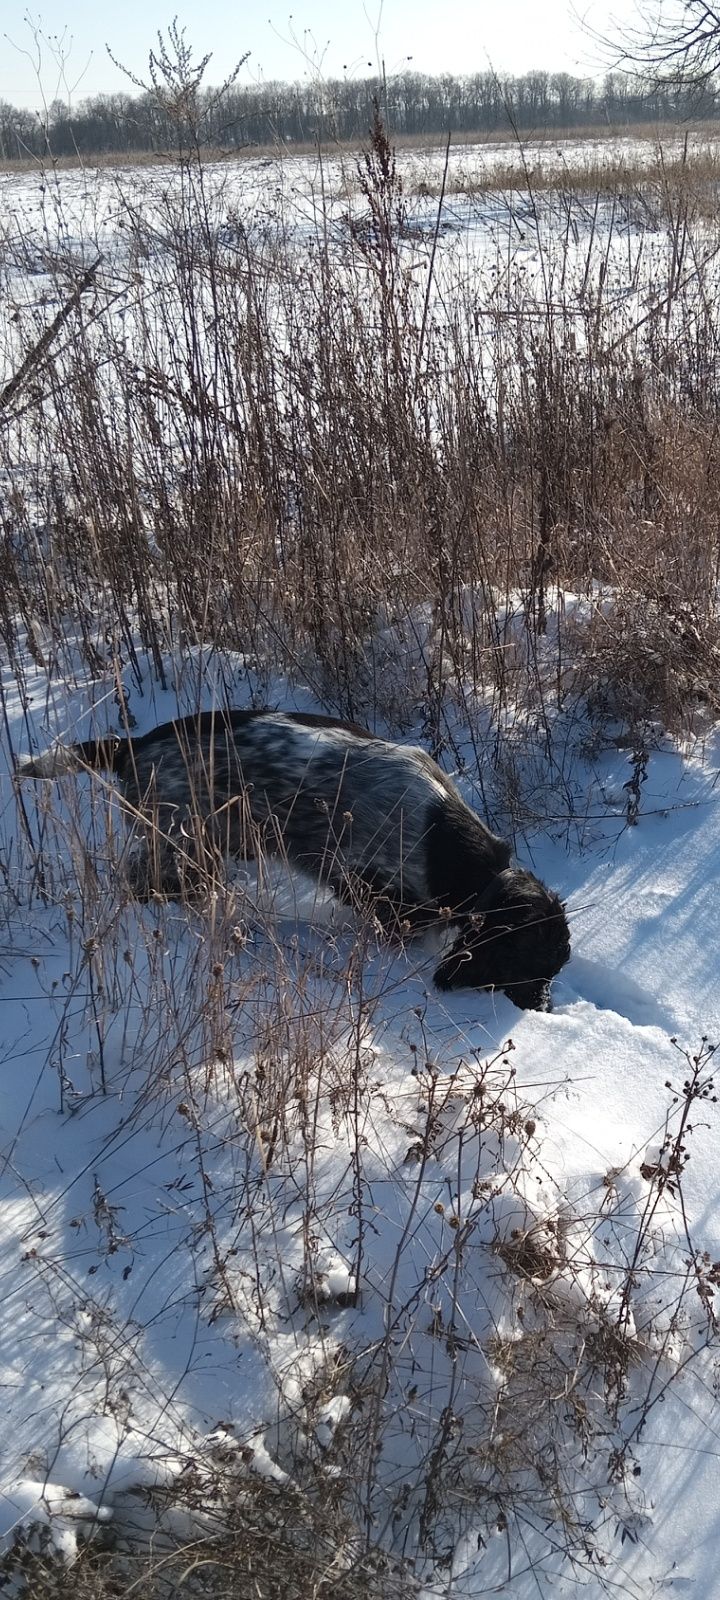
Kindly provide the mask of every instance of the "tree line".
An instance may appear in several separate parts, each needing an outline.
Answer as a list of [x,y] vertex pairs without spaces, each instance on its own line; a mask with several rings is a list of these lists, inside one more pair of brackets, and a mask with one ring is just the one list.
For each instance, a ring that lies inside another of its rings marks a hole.
[[[601,81],[542,71],[501,78],[489,71],[466,76],[433,76],[407,71],[381,80],[377,77],[243,86],[232,84],[222,93],[198,87],[192,117],[206,145],[239,149],[280,141],[290,145],[322,139],[348,141],[365,137],[373,119],[373,103],[378,100],[390,135],[416,137],[428,134],[546,130],[715,117],[720,106],[714,84],[650,83],[639,75],[611,72]],[[160,151],[177,145],[178,115],[153,88],[135,95],[123,92],[90,96],[73,108],[57,99],[41,112],[31,112],[0,100],[0,157],[147,152]]]

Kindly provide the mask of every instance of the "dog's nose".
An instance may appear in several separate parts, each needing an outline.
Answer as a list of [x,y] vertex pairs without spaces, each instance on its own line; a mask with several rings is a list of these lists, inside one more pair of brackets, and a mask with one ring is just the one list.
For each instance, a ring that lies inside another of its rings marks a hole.
[[521,985],[514,990],[507,990],[510,996],[521,1009],[534,1010],[544,1012],[550,1012],[553,1008],[549,985],[540,985],[533,987],[529,985],[524,992]]

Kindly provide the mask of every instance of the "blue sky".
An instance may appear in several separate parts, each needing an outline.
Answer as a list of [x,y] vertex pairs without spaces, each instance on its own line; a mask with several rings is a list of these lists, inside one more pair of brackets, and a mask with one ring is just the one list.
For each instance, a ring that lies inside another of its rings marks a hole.
[[[296,0],[292,10],[276,7],[275,0],[229,5],[226,0],[204,0],[177,13],[198,53],[214,52],[207,80],[217,83],[247,49],[252,55],[242,74],[243,80],[298,79],[310,73],[365,75],[381,56],[389,72],[408,66],[424,71],[471,72],[491,64],[499,71],[521,72],[537,67],[593,74],[602,66],[579,17],[603,32],[613,14],[629,15],[627,0],[576,0],[514,0],[388,0]],[[123,0],[122,7],[100,6],[96,0],[54,0],[33,16],[46,38],[37,48],[21,0],[5,0],[0,58],[0,98],[34,108],[57,94],[77,102],[82,96],[123,87],[123,79],[107,56],[105,44],[133,71],[141,76],[157,31],[173,17],[175,6],[159,8],[154,0]]]

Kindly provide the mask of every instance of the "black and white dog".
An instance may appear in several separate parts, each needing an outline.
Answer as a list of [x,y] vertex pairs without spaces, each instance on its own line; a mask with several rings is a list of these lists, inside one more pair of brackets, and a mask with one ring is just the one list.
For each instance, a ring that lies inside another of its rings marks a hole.
[[262,851],[283,856],[344,900],[368,903],[384,925],[407,933],[448,921],[458,934],[436,970],[435,983],[444,990],[460,987],[500,988],[521,1008],[548,1009],[550,981],[570,956],[569,933],[562,901],[529,872],[510,864],[511,850],[465,803],[451,781],[422,748],[399,746],[372,735],[353,724],[315,715],[274,711],[215,711],[173,721],[135,739],[109,736],[71,747],[58,747],[19,765],[19,777],[51,778],[84,767],[116,774],[128,810],[154,822],[149,834],[155,863],[151,885],[165,894],[178,894],[199,825],[207,841],[227,854],[249,858]]

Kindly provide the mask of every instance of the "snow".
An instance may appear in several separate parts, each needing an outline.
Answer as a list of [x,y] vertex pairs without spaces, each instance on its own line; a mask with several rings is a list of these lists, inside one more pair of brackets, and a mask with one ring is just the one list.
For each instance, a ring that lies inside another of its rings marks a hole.
[[28,1478],[11,1485],[0,1496],[0,1551],[23,1536],[27,1549],[40,1551],[47,1547],[48,1541],[65,1562],[70,1563],[78,1554],[78,1533],[85,1531],[85,1537],[93,1526],[110,1521],[110,1509],[45,1481],[35,1482]]
[[[473,805],[487,792],[494,826],[513,826],[518,855],[568,900],[574,956],[555,982],[553,1013],[519,1013],[503,995],[435,992],[433,940],[396,948],[278,864],[237,866],[223,895],[199,907],[136,905],[117,889],[124,834],[112,788],[82,775],[16,787],[14,765],[24,754],[117,725],[117,680],[68,647],[50,672],[36,641],[28,641],[17,672],[3,664],[0,751],[0,1432],[0,1537],[6,1552],[21,1537],[68,1560],[102,1522],[118,1541],[157,1532],[145,1495],[162,1489],[170,1525],[181,1527],[188,1471],[219,1499],[218,1475],[303,1487],[340,1476],[353,1487],[352,1513],[379,1546],[411,1563],[426,1600],[607,1594],[716,1593],[715,1518],[720,1497],[717,1348],[707,1310],[720,1253],[720,1188],[710,1046],[720,1041],[717,899],[720,864],[719,731],[681,751],[659,736],[648,754],[635,824],[627,808],[632,753],[607,742],[591,760],[575,737],[560,799],[524,720],[508,732],[536,781],[532,810],[547,825],[522,828],[485,772],[451,694],[446,762]],[[18,320],[2,354],[13,371],[20,331],[59,294],[46,257],[61,242],[72,259],[103,250],[106,288],[116,290],[130,258],[124,232],[128,182],[141,197],[158,246],[147,273],[171,297],[164,232],[175,179],[157,169],[56,175],[57,196],[0,174],[6,216],[24,240],[25,257],[4,266]],[[123,696],[138,732],[215,700],[325,710],[302,681],[288,682],[241,658],[178,648],[163,691],[136,638],[140,677],[124,673]],[[479,261],[499,300],[508,254],[532,304],[540,239],[501,198],[452,196],[437,275]],[[307,241],[318,171],[301,159],[217,176],[217,216],[240,206],[248,229],[275,213]],[[667,268],[630,221],[609,240],[599,220],[591,247],[628,322]],[[370,642],[387,697],[386,733],[422,743],[421,726],[392,726],[393,674],[415,672],[433,619],[428,605],[400,639],[391,622]],[[343,173],[326,174],[339,248],[348,248]],[[423,255],[435,202],[416,200],[407,260]],[[129,272],[123,300],[109,308],[133,346],[134,285]],[[571,256],[583,281],[589,222],[578,202]],[[582,627],[589,602],[559,594],[555,606]],[[548,201],[541,227],[567,227]],[[688,1081],[699,1091],[683,1124]]]
[[[652,304],[663,299],[677,269],[659,200],[633,194],[595,197],[592,164],[623,159],[642,166],[658,157],[655,141],[629,138],[527,146],[528,172],[557,173],[558,190],[529,194],[524,182],[511,192],[504,187],[508,164],[523,171],[520,148],[504,140],[451,149],[448,187],[438,219],[438,195],[444,164],[444,150],[399,152],[398,173],[402,183],[400,242],[410,292],[424,297],[426,272],[433,254],[432,312],[442,325],[472,295],[466,314],[479,318],[489,339],[503,339],[503,313],[520,303],[527,319],[545,317],[553,306],[562,320],[574,319],[580,345],[596,308],[599,282],[604,306],[617,314],[616,340],[642,324]],[[110,331],[131,356],[136,335],[150,324],[160,350],[177,315],[177,288],[172,271],[179,217],[191,229],[192,183],[167,162],[131,168],[88,167],[35,174],[0,172],[7,314],[0,375],[13,373],[19,357],[68,297],[63,263],[75,273],[101,259],[94,285],[103,305],[102,326],[85,330],[102,345]],[[259,261],[280,244],[311,272],[318,251],[326,251],[361,283],[369,264],[354,230],[373,229],[353,155],[297,156],[279,153],[276,159],[252,158],[207,164],[203,171],[203,225],[227,260],[237,265],[249,240]],[[713,232],[701,217],[687,220],[692,268],[676,283],[668,302],[676,322],[687,312],[683,291],[702,277],[709,291],[717,284],[718,262]],[[589,192],[561,192],[564,169],[587,162]],[[275,308],[278,341],[287,338],[287,311],[279,300]],[[666,160],[682,152],[683,142],[669,135],[661,144]],[[474,192],[472,184],[498,171],[498,188]],[[715,143],[698,134],[690,139],[689,150],[715,149]],[[513,360],[511,337],[502,359]],[[554,270],[557,247],[562,246],[562,263]]]
[[[640,1169],[661,1161],[665,1129],[678,1123],[673,1098],[703,1037],[720,1039],[715,901],[720,842],[717,742],[696,752],[652,751],[637,826],[625,821],[628,752],[612,748],[575,776],[590,822],[583,846],[539,834],[518,847],[569,901],[574,957],[555,983],[553,1013],[519,1013],[504,996],[432,991],[433,950],[387,948],[372,931],[317,914],[315,886],[239,868],[229,911],[119,905],[109,882],[89,887],[82,836],[100,845],[108,807],[85,776],[22,789],[31,830],[42,827],[52,897],[31,896],[6,746],[0,801],[2,854],[25,901],[6,904],[0,964],[3,1015],[0,1386],[6,1422],[2,1469],[4,1539],[44,1526],[66,1560],[97,1508],[123,1532],[138,1487],[181,1483],[184,1462],[211,1459],[221,1437],[244,1470],[289,1483],[315,1451],[334,1474],[359,1422],[358,1392],[389,1395],[379,1426],[384,1460],[370,1508],[378,1540],[410,1553],[422,1502],[422,1464],[436,1445],[447,1396],[480,1442],[493,1407],[518,1406],[524,1451],[541,1448],[526,1347],[542,1301],[553,1307],[543,1338],[567,1384],[573,1328],[598,1339],[622,1306],[628,1263],[653,1191]],[[620,1413],[632,1465],[607,1484],[608,1440],[590,1447],[582,1489],[569,1451],[567,1492],[580,1496],[610,1570],[630,1595],[671,1579],[710,1596],[698,1503],[710,1506],[720,1489],[712,1410],[713,1360],[679,1209],[668,1192],[657,1198],[622,1328],[636,1351]],[[573,1593],[578,1573],[542,1531],[548,1512],[530,1457],[512,1467],[536,1507],[523,1537],[535,1575],[497,1531],[497,1502],[479,1494],[488,1466],[477,1465],[476,1512],[451,1508],[453,1593],[474,1597],[501,1580],[508,1594]],[[25,663],[25,710],[9,668],[3,683],[13,755],[108,721],[102,685],[48,684],[39,665]],[[708,1099],[694,1125],[682,1188],[690,1236],[713,1262],[720,1256],[715,1106]],[[184,696],[159,693],[148,672],[142,699],[126,684],[142,732]],[[449,1579],[437,1545],[434,1560],[415,1551],[416,1570],[434,1596]],[[222,663],[236,703],[248,700],[249,672],[240,659]],[[278,680],[269,699],[295,707],[314,703]],[[494,1453],[517,1451],[510,1415],[494,1434]],[[586,1561],[582,1593],[602,1594],[603,1570]],[[447,1482],[460,1467],[460,1435],[444,1445]],[[592,1386],[582,1401],[613,1432]],[[392,1507],[401,1492],[412,1510],[399,1523]],[[353,1385],[341,1376],[353,1351]],[[192,683],[187,659],[177,681]]]

